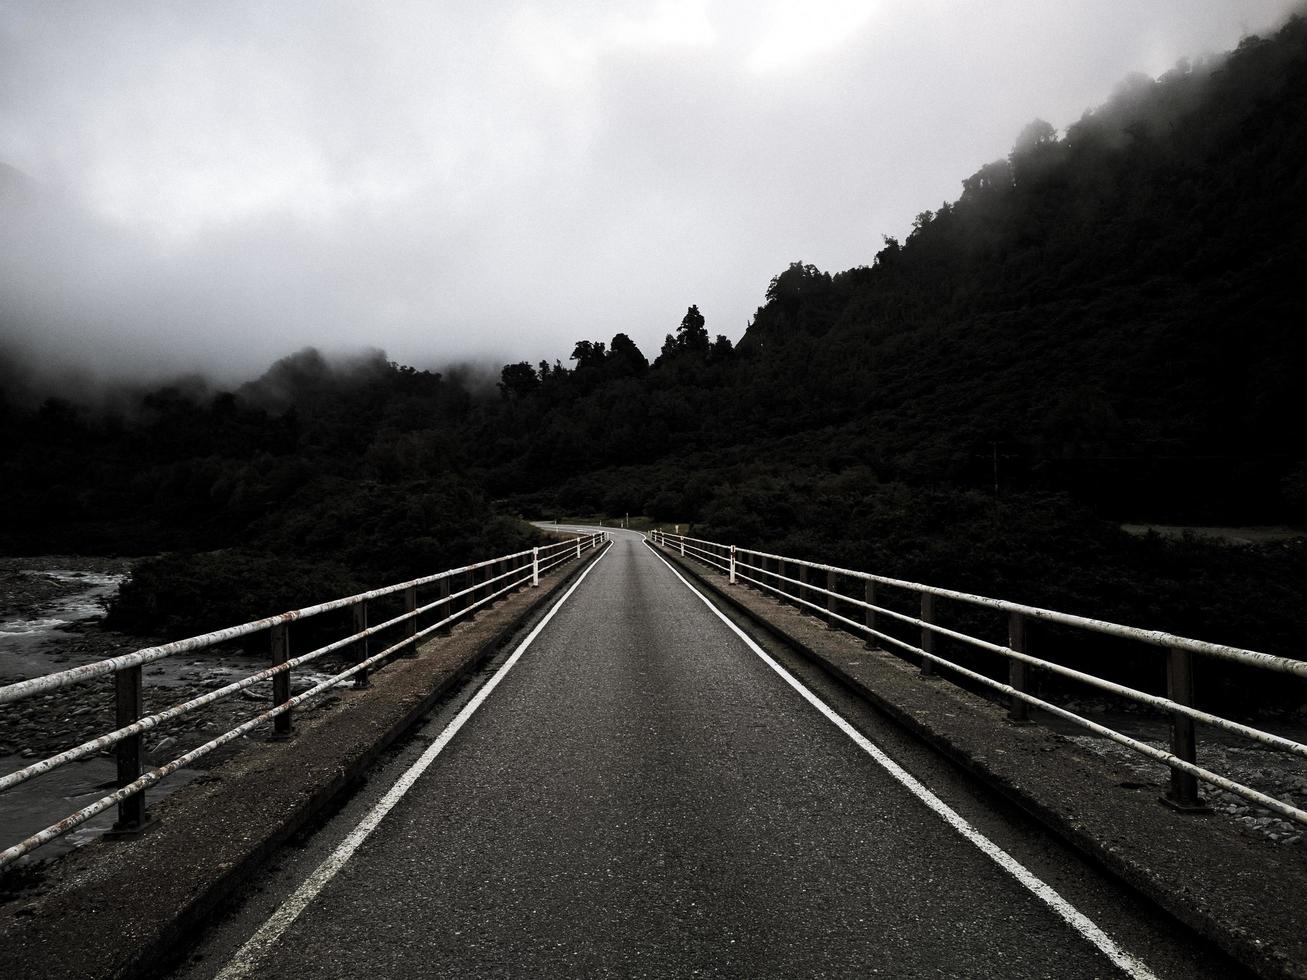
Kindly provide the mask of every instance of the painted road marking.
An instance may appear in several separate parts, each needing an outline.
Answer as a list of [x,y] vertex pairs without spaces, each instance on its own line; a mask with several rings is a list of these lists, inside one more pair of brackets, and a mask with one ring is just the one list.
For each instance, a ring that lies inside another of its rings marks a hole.
[[265,953],[344,866],[362,843],[415,783],[519,659],[567,600],[605,556],[601,554],[554,605],[492,677],[460,711],[422,755],[396,782],[332,853],[244,944],[215,980],[237,980],[250,976]]
[[792,688],[853,741],[921,801],[1036,896],[1124,972],[1137,980],[1159,980],[1144,963],[1122,949],[1100,928],[1053,889],[981,833],[919,781],[895,762],[841,716],[804,686],[760,647],[650,545],[652,553],[736,635]]

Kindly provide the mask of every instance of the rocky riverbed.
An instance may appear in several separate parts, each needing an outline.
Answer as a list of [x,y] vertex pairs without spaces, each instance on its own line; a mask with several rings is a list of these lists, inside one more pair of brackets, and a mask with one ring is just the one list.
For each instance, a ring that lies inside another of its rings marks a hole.
[[[1198,725],[1198,764],[1210,771],[1301,809],[1307,809],[1307,759]],[[1231,820],[1247,830],[1286,846],[1304,846],[1304,828],[1235,794],[1200,783],[1202,799],[1216,814]],[[1117,743],[1061,723],[1055,727],[1081,748],[1113,761],[1131,774],[1129,781],[1134,788],[1163,795],[1169,786],[1170,770]],[[1145,709],[1125,710],[1097,698],[1066,702],[1067,709],[1159,749],[1170,751],[1168,723]],[[1307,708],[1294,712],[1277,712],[1255,720],[1239,719],[1297,742],[1307,742]]]
[[[157,639],[119,634],[102,627],[105,605],[131,568],[131,560],[52,556],[33,558],[0,558],[0,686],[155,645]],[[0,774],[12,772],[115,729],[113,678],[106,676],[0,707]],[[6,846],[88,804],[112,788],[116,772],[111,748],[0,793],[0,847]],[[143,677],[146,712],[153,712],[204,694],[265,667],[267,662],[236,651],[214,649],[147,665]],[[151,730],[144,739],[147,765],[161,765],[229,730],[271,705],[271,681],[265,681]],[[270,723],[209,754],[152,789],[150,798],[159,798],[271,730]],[[112,811],[40,851],[45,858],[94,837],[112,822]],[[296,672],[291,689],[297,693],[325,678],[324,668]],[[337,699],[330,694],[300,712],[301,716],[328,710]]]

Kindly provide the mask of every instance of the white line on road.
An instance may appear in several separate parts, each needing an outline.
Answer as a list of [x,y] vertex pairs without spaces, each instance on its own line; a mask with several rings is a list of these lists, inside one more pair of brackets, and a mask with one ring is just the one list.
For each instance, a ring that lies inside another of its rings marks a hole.
[[1058,893],[981,833],[923,784],[895,762],[840,715],[804,686],[717,608],[710,600],[691,584],[650,544],[650,549],[694,595],[698,597],[711,611],[792,688],[867,753],[915,796],[1035,895],[1124,972],[1137,980],[1158,980],[1155,974],[1137,958],[1121,949],[1105,932]]
[[362,843],[414,784],[479,707],[605,555],[601,554],[553,606],[490,679],[463,708],[409,769],[405,772],[332,853],[241,947],[214,980],[240,980],[251,975],[264,954],[343,867]]

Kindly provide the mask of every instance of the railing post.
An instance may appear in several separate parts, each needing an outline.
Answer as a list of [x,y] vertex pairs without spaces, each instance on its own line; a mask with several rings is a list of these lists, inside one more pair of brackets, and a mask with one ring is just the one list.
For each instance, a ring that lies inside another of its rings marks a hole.
[[[873,580],[867,579],[864,586],[864,599],[869,607],[877,606],[877,583]],[[877,630],[877,614],[875,608],[866,608],[864,612],[865,625],[871,630]],[[869,650],[876,647],[875,636],[868,634],[865,640],[865,645]]]
[[[289,624],[279,623],[270,629],[270,659],[273,666],[283,664],[289,659]],[[291,679],[289,669],[274,675],[272,685],[272,699],[274,708],[290,701]],[[273,739],[286,738],[293,733],[292,711],[288,710],[274,717]]]
[[[438,621],[445,619],[452,615],[452,604],[449,600],[451,589],[451,576],[446,575],[438,580],[438,587],[436,611]],[[447,624],[436,631],[440,635],[446,635],[450,632],[451,626]]]
[[539,547],[532,548],[532,579],[531,583],[532,587],[539,587],[540,564],[539,559]]
[[680,553],[681,557],[685,557],[685,541],[683,535],[680,539]]
[[[1024,614],[1013,610],[1009,619],[1009,649],[1018,652],[1026,652],[1027,623]],[[1014,659],[1009,659],[1009,684],[1014,690],[1023,694],[1027,692],[1027,663]],[[1010,696],[1008,711],[1008,721],[1013,724],[1022,725],[1030,724],[1029,705],[1023,700],[1014,696]]]
[[[362,600],[354,605],[352,610],[353,624],[353,632],[357,633],[367,629],[368,619],[367,600]],[[355,645],[356,657],[356,663],[360,663],[368,659],[370,648],[370,637],[365,636],[356,641]],[[369,668],[365,667],[354,675],[353,689],[365,689],[370,686],[369,677]]]
[[837,600],[836,595],[838,583],[838,576],[834,571],[828,570],[826,576],[826,588],[828,592],[826,605],[829,616],[827,622],[828,629],[836,629],[836,619],[833,617],[837,610]]
[[[116,726],[120,728],[133,724],[140,719],[143,709],[142,668],[138,665],[120,669],[115,675]],[[141,832],[151,821],[146,812],[145,792],[143,790],[119,802],[117,819],[110,832],[110,836],[129,836]],[[137,734],[119,741],[115,748],[117,767],[117,788],[122,788],[134,782],[140,777],[142,768],[142,736]]]
[[736,546],[732,544],[729,549],[729,584],[733,585],[737,584],[736,565]]
[[579,536],[576,540],[576,558],[580,560],[581,554],[581,539]]
[[417,586],[405,590],[404,600],[405,604],[405,612],[413,614],[408,621],[407,632],[408,642],[400,655],[405,658],[415,658],[417,654],[418,617],[416,612],[418,608]]
[[[1168,651],[1167,672],[1167,693],[1170,700],[1187,707],[1194,707],[1193,653],[1171,647]],[[1172,768],[1169,789],[1163,801],[1175,809],[1194,812],[1208,812],[1199,794],[1197,776]],[[1194,719],[1178,712],[1173,712],[1171,722],[1171,753],[1186,762],[1196,763],[1196,737]]]
[[[920,602],[920,618],[923,623],[933,623],[935,614],[935,597],[931,594],[922,592]],[[933,631],[923,625],[920,632],[920,648],[931,655],[935,652],[935,643],[936,637]],[[934,665],[932,661],[923,656],[921,667],[921,673],[926,676],[934,675]]]
[[810,596],[807,586],[809,579],[809,572],[807,564],[799,565],[799,580],[800,584],[797,590],[799,600],[801,600],[797,607],[800,615],[808,615],[808,607],[803,605],[803,601],[809,600]]

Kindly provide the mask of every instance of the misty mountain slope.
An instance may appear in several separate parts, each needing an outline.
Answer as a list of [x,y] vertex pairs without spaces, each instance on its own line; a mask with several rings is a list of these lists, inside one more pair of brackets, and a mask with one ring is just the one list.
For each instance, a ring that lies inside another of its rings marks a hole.
[[[991,486],[995,456],[1002,457],[1000,481],[1011,487],[1065,489],[1121,518],[1200,522],[1281,520],[1304,512],[1304,441],[1295,420],[1307,414],[1302,383],[1307,362],[1299,278],[1307,238],[1307,23],[1295,18],[1272,39],[1249,38],[1227,56],[1180,66],[1158,79],[1128,78],[1106,105],[1087,114],[1061,137],[1040,120],[1026,127],[1009,157],[986,165],[964,181],[960,199],[921,214],[906,242],[887,241],[871,266],[831,275],[798,262],[777,276],[736,352],[674,351],[644,377],[602,377],[603,364],[549,371],[487,415],[479,442],[498,461],[488,477],[497,495],[550,484],[567,475],[548,463],[582,449],[593,466],[648,464],[700,450],[754,445],[755,455],[838,466],[842,458],[872,462],[882,478]],[[812,435],[806,446],[775,441],[800,432]]]
[[[1302,458],[1303,440],[1293,420],[1307,414],[1301,382],[1307,362],[1298,279],[1307,238],[1307,28],[1299,19],[1272,40],[1250,40],[1223,62],[1126,83],[1112,102],[1073,125],[1062,140],[1033,124],[1008,160],[991,163],[967,180],[960,200],[921,217],[906,243],[888,242],[873,267],[826,278],[792,268],[778,279],[807,280],[763,307],[739,348],[761,363],[750,387],[782,388],[795,369],[816,403],[781,415],[800,423],[858,418],[879,452],[902,460],[906,470],[934,478],[961,476],[965,457],[997,442],[1006,452],[1078,481],[1107,470],[1118,480],[1128,457],[1242,457],[1271,483]],[[1174,459],[1172,468],[1181,479],[1203,469]]]

